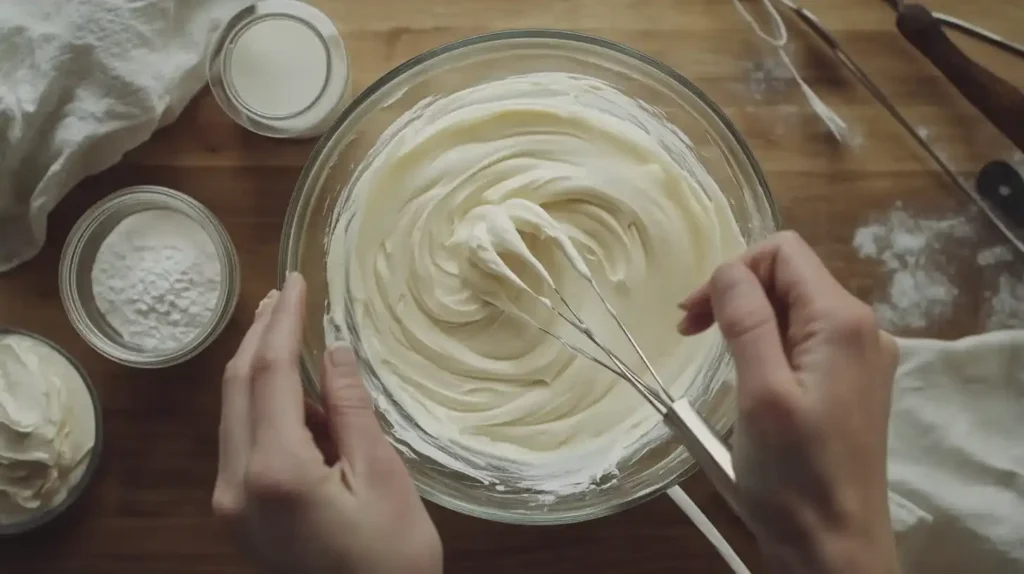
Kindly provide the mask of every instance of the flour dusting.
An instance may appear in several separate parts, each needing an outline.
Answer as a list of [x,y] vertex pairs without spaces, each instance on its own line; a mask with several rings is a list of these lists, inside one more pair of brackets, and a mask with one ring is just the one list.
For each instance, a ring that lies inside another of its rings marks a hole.
[[[987,312],[988,318],[986,325],[987,330],[1011,329],[1024,327],[1024,273],[1018,265],[1017,274],[1005,274],[1000,276],[996,288],[985,291],[989,307]],[[1003,246],[1001,251],[989,254],[994,263],[1003,263],[1013,261],[1017,254],[1010,246]],[[1024,153],[1016,149],[1008,161],[1019,171],[1024,172]],[[978,258],[979,265],[986,265],[982,259],[983,251]]]
[[952,309],[952,303],[959,291],[949,278],[951,267],[941,246],[952,241],[967,239],[973,236],[972,226],[966,216],[943,219],[919,219],[913,217],[899,204],[883,218],[857,230],[852,243],[861,257],[881,261],[889,282],[887,293],[883,300],[874,304],[875,311],[881,324],[888,329],[917,329],[927,327],[931,321],[948,317]]
[[773,55],[750,63],[749,81],[748,88],[755,100],[762,101],[769,95],[786,93],[793,84],[794,76],[787,66],[777,56]]
[[1013,153],[1009,161],[1018,171],[1024,172],[1024,152],[1017,150],[1013,152]]
[[[888,284],[872,306],[882,327],[894,331],[924,329],[949,318],[961,293],[955,281],[958,262],[969,260],[968,254],[977,247],[973,212],[942,217],[915,217],[898,203],[891,211],[857,230],[853,238],[853,246],[862,258],[881,262]],[[1024,279],[1007,271],[1018,255],[1009,245],[998,245],[978,250],[973,259],[979,269],[985,295],[984,330],[1024,327]]]
[[1002,263],[1007,263],[1013,261],[1014,255],[1013,249],[1007,245],[1000,245],[981,250],[976,257],[976,261],[979,266],[989,266]]
[[998,330],[1024,327],[1024,279],[1019,278],[1015,279],[1008,275],[1001,275],[998,280],[998,285],[995,290],[986,293],[989,302],[988,319],[986,326],[987,330]]

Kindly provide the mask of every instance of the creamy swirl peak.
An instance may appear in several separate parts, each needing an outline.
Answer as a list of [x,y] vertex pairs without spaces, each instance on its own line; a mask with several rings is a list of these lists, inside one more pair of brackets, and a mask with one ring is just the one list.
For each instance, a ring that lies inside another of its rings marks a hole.
[[21,334],[0,335],[0,524],[14,524],[29,519],[58,505],[82,476],[95,442],[95,418],[91,396],[83,380],[75,369],[60,353],[41,341]]
[[[563,493],[584,487],[622,458],[644,447],[659,418],[627,384],[538,329],[532,321],[598,355],[598,351],[551,310],[558,302],[557,287],[595,333],[640,373],[643,365],[587,282],[594,280],[675,395],[682,395],[719,339],[717,332],[682,339],[676,334],[677,302],[706,279],[717,265],[740,252],[745,245],[726,200],[699,162],[686,137],[648,106],[597,80],[571,74],[539,73],[507,78],[422,102],[395,123],[372,150],[348,189],[349,199],[331,237],[327,262],[330,304],[328,334],[348,338],[347,324],[353,325],[387,392],[375,400],[405,446],[485,480],[494,478],[494,468],[517,485]],[[404,423],[395,406],[412,416],[420,430]]]

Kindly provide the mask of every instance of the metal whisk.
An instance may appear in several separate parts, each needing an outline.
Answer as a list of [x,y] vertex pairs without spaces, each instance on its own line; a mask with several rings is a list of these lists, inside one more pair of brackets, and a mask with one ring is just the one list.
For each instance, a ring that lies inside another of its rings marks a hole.
[[[599,339],[545,273],[548,283],[568,311],[568,315],[528,288],[527,292],[554,312],[591,342],[607,356],[608,362],[568,341],[521,312],[516,312],[520,317],[557,340],[571,350],[603,367],[630,384],[662,417],[680,439],[717,489],[735,510],[739,512],[735,475],[730,451],[685,398],[673,400],[662,380],[612,306],[603,295],[589,271],[579,258],[568,251],[572,247],[562,244],[562,251],[574,268],[589,284],[654,379],[655,385],[649,385],[614,352]],[[667,491],[671,498],[716,548],[736,574],[751,574],[746,566],[721,534],[678,485]]]
[[[488,290],[488,300],[556,339],[569,349],[601,366],[628,383],[662,416],[726,500],[739,512],[735,475],[730,451],[685,398],[674,401],[652,365],[597,285],[585,262],[568,237],[559,231],[560,224],[537,204],[522,199],[509,199],[501,206],[484,205],[469,214],[453,235],[453,240],[461,243],[470,257],[486,272],[505,279],[554,312],[599,349],[608,359],[603,359],[561,337],[523,312],[505,296]],[[613,351],[603,343],[563,295],[544,266],[532,253],[520,234],[518,225],[554,242],[575,272],[587,281],[655,380],[655,385],[649,385]],[[679,486],[672,486],[667,493],[716,548],[723,558],[737,574],[749,574],[749,570],[723,537]],[[557,294],[568,314],[555,307],[550,300],[539,295],[517,276],[503,261],[496,244],[500,244],[501,251],[518,255],[522,262],[533,268],[546,284]]]
[[523,313],[519,313],[520,317],[557,340],[571,350],[601,366],[627,382],[661,415],[709,478],[714,486],[733,507],[738,510],[735,473],[731,453],[727,447],[685,397],[678,400],[672,398],[660,377],[614,309],[605,297],[587,269],[563,251],[572,264],[573,269],[587,281],[654,379],[655,385],[649,385],[613,351],[603,343],[572,307],[553,282],[549,283],[569,314],[556,307],[547,299],[529,289],[525,290],[554,312],[596,346],[607,357],[607,361],[568,341]]

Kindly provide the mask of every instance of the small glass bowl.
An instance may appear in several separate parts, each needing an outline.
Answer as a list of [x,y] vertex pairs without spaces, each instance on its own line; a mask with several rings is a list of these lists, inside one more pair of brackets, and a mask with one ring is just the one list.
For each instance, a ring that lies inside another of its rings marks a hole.
[[[66,312],[72,324],[85,341],[101,354],[121,364],[143,368],[162,368],[183,362],[198,354],[220,334],[232,316],[240,292],[240,268],[237,254],[229,235],[216,217],[199,202],[177,191],[157,186],[135,186],[118,191],[92,207],[82,216],[71,231],[62,252],[59,273],[60,294]],[[97,306],[92,289],[92,268],[98,251],[104,240],[124,220],[133,214],[154,209],[171,210],[189,217],[204,229],[212,241],[217,252],[221,271],[220,292],[215,310],[207,326],[183,346],[168,350],[147,350],[127,342],[109,323]]]
[[[269,137],[302,139],[319,136],[328,129],[344,108],[349,93],[350,79],[348,55],[343,40],[331,19],[322,12],[306,3],[294,0],[260,0],[236,13],[220,32],[207,58],[207,73],[212,92],[222,108],[235,122],[256,133]],[[286,19],[306,26],[319,38],[327,55],[327,67],[324,85],[314,100],[298,112],[282,116],[268,115],[246,104],[231,82],[231,55],[240,37],[254,25],[268,19]]]
[[94,432],[93,445],[87,462],[74,478],[75,482],[60,502],[52,507],[27,519],[8,524],[0,524],[0,538],[23,534],[44,526],[61,515],[78,501],[93,479],[99,466],[103,449],[103,424],[102,409],[97,392],[83,367],[66,351],[51,341],[34,333],[11,327],[0,326],[0,339],[10,335],[18,335],[31,338],[44,344],[57,353],[77,372],[91,401],[94,424]]

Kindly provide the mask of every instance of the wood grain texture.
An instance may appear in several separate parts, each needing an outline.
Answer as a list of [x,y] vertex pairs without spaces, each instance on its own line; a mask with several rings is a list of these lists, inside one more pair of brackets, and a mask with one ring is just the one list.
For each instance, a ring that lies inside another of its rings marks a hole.
[[[263,295],[274,286],[281,223],[294,183],[314,143],[273,141],[247,132],[230,122],[205,89],[180,118],[113,168],[81,183],[53,213],[46,247],[36,259],[0,277],[0,323],[31,329],[57,342],[83,363],[99,390],[106,419],[106,452],[97,480],[77,508],[50,527],[17,540],[0,541],[0,568],[3,572],[101,574],[239,573],[252,571],[237,554],[230,533],[210,516],[209,501],[216,468],[220,375]],[[811,85],[859,134],[856,146],[836,146],[806,104],[794,82],[780,75],[776,55],[751,33],[727,0],[316,0],[342,29],[352,60],[355,88],[361,89],[400,61],[443,43],[490,30],[521,27],[565,28],[604,36],[649,53],[681,71],[720,103],[748,140],[766,173],[786,225],[803,233],[847,287],[868,300],[878,294],[885,278],[875,263],[860,260],[850,245],[854,230],[900,203],[916,213],[951,214],[969,206],[874,101],[795,20],[786,16],[793,36],[792,57]],[[87,207],[122,186],[147,183],[183,190],[211,208],[223,220],[241,255],[244,285],[235,318],[218,341],[194,360],[178,367],[152,372],[128,369],[101,358],[76,335],[62,311],[57,288],[58,253],[71,226]],[[664,496],[632,510],[583,525],[542,528],[513,527],[475,520],[430,506],[444,539],[449,573],[545,573],[576,569],[591,573],[728,572],[711,547]],[[963,175],[970,177],[988,160],[1013,158],[1013,148],[895,30],[893,13],[879,0],[805,0],[803,4],[814,12]],[[984,0],[965,5],[955,0],[932,0],[929,7],[969,19],[1017,41],[1024,26],[1024,5],[1003,0]],[[960,294],[954,315],[926,333],[957,337],[979,331],[986,284],[969,270],[956,278]],[[752,538],[699,476],[685,486],[757,571],[758,557]],[[970,56],[1018,85],[1024,85],[1024,64],[988,47],[953,36]],[[952,255],[970,263],[978,247],[999,241],[984,222],[977,222],[978,240]]]

